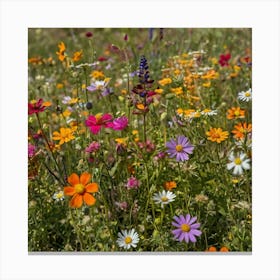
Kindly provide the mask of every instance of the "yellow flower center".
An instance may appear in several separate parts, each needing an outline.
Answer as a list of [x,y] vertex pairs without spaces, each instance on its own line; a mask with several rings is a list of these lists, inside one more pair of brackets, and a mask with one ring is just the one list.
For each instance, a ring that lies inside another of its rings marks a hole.
[[85,188],[83,184],[77,184],[73,187],[75,187],[76,194],[77,193],[81,194],[84,193]]
[[190,227],[188,224],[182,224],[181,226],[181,230],[184,232],[189,232],[191,228]]
[[169,199],[165,196],[161,198],[162,202],[167,202],[168,200]]
[[240,113],[237,109],[234,113],[235,116],[239,116],[240,114]]
[[234,161],[234,162],[236,165],[240,165],[241,163],[242,162],[240,158],[236,158]]
[[61,192],[56,195],[57,199],[59,199],[63,197],[63,193]]
[[126,244],[130,244],[132,242],[132,238],[129,236],[127,236],[124,241],[125,241]]
[[180,145],[176,145],[176,150],[177,152],[181,152],[183,149],[182,145],[178,144]]
[[250,97],[251,96],[250,92],[246,92],[245,95],[246,97]]

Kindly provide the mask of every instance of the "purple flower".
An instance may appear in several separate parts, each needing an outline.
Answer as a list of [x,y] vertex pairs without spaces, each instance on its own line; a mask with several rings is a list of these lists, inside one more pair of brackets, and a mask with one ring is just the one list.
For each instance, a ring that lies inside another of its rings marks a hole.
[[28,157],[30,158],[34,156],[36,151],[36,147],[33,145],[29,143],[28,144]]
[[87,147],[86,146],[85,152],[89,153],[96,152],[99,150],[100,146],[100,144],[98,142],[94,141]]
[[125,116],[121,116],[123,117],[116,118],[113,122],[113,130],[121,130],[125,129],[128,125],[128,118]]
[[166,147],[168,148],[168,153],[170,158],[172,158],[176,156],[176,160],[177,162],[181,161],[185,161],[189,159],[189,154],[192,154],[194,147],[189,141],[187,137],[180,135],[182,136],[178,136],[176,140],[172,139],[170,141],[166,143]]
[[178,228],[172,231],[176,240],[181,242],[184,241],[187,243],[190,241],[194,243],[196,242],[196,236],[200,236],[202,233],[198,228],[200,227],[200,223],[194,223],[197,219],[197,217],[193,217],[191,218],[190,214],[188,214],[184,217],[183,215],[173,217],[174,221],[172,223],[173,227],[174,226]]
[[132,188],[137,189],[140,185],[140,181],[135,178],[136,177],[131,176],[128,180],[126,185],[128,189],[134,189]]

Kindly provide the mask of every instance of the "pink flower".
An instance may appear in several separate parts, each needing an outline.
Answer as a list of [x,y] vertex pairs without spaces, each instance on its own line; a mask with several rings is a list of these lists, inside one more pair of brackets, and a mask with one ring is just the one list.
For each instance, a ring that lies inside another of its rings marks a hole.
[[222,67],[227,66],[229,65],[228,61],[230,60],[231,56],[231,54],[229,53],[225,54],[221,54],[220,56],[219,63]]
[[133,176],[131,176],[128,180],[126,185],[128,189],[137,189],[140,185],[140,181],[138,180]]
[[85,152],[90,153],[97,152],[99,150],[100,146],[100,144],[98,142],[94,141],[87,147],[86,146]]
[[33,103],[28,103],[28,115],[30,115],[36,113],[36,114],[40,112],[43,112],[44,111],[46,107],[44,106],[43,105],[43,99],[39,99],[37,102]]
[[98,134],[101,128],[103,127],[108,128],[112,128],[113,124],[112,122],[113,118],[110,114],[106,114],[102,115],[103,114],[98,114],[94,116],[93,115],[89,115],[85,122],[86,126],[90,128],[91,132],[94,134]]
[[125,116],[121,116],[123,117],[116,118],[113,122],[113,127],[111,127],[115,130],[121,130],[125,129],[128,125],[128,118]]
[[28,144],[28,157],[30,158],[34,156],[36,152],[36,147],[33,145],[29,143]]

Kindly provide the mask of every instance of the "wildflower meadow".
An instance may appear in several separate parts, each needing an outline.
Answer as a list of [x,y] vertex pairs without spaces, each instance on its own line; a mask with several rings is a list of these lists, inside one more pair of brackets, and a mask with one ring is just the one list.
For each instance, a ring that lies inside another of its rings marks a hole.
[[29,252],[202,252],[252,252],[252,78],[251,29],[225,28],[29,28],[28,33],[28,247]]

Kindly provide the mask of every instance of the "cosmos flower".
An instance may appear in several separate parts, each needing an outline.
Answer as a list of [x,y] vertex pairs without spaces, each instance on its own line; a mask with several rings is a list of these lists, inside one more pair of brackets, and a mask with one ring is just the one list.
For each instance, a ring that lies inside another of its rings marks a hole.
[[139,236],[135,229],[130,229],[132,230],[120,230],[122,231],[118,233],[118,237],[117,241],[116,241],[119,247],[126,249],[130,249],[130,247],[136,248],[138,241],[139,243]]
[[92,194],[92,193],[96,193],[98,190],[98,184],[96,183],[89,183],[91,176],[89,173],[85,172],[83,173],[82,173],[80,177],[75,173],[72,173],[68,178],[68,183],[71,185],[64,187],[64,193],[66,196],[70,196],[72,197],[69,204],[71,208],[79,208],[82,206],[83,202],[87,205],[90,206],[95,204],[96,200]]
[[36,114],[40,112],[43,112],[45,110],[46,106],[44,106],[43,98],[42,100],[41,98],[37,101],[32,101],[29,103],[28,104],[28,115],[30,115],[36,113]]
[[166,147],[168,148],[167,152],[168,152],[170,158],[176,157],[176,161],[178,162],[181,161],[185,161],[189,159],[189,154],[192,154],[194,147],[189,141],[187,137],[183,136],[178,136],[176,140],[172,139],[170,141],[166,143]]
[[109,114],[96,114],[95,116],[93,115],[89,115],[85,122],[86,126],[90,128],[90,131],[94,134],[98,134],[101,128],[103,127],[108,128],[112,128],[113,125],[112,120],[113,122],[113,117]]
[[164,205],[168,204],[173,201],[175,200],[176,195],[169,191],[165,191],[164,189],[164,191],[156,193],[155,195],[154,193],[153,200],[154,200],[156,204],[161,204],[161,206],[163,209]]
[[199,236],[203,233],[199,230],[200,224],[201,223],[196,223],[194,222],[198,219],[195,217],[191,217],[189,213],[185,216],[182,215],[178,216],[174,216],[174,220],[171,224],[177,228],[178,229],[172,230],[172,232],[176,240],[181,242],[184,241],[187,243],[190,241],[194,243],[196,242],[196,236]]
[[235,156],[232,152],[229,157],[230,163],[227,164],[227,169],[229,170],[233,169],[233,174],[236,175],[241,175],[243,174],[243,170],[249,170],[250,168],[250,163],[249,165],[250,159],[248,159],[245,153],[241,153]]
[[128,118],[126,116],[122,116],[122,117],[117,118],[113,120],[113,127],[112,125],[113,130],[121,130],[125,129],[128,125]]
[[242,101],[248,102],[252,100],[252,92],[251,88],[246,91],[242,91],[238,93],[238,99]]
[[95,141],[91,142],[93,143],[90,143],[88,147],[86,147],[85,151],[86,153],[90,153],[97,152],[98,151],[100,147],[100,143],[99,143]]

